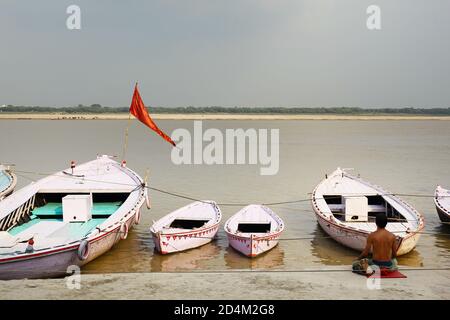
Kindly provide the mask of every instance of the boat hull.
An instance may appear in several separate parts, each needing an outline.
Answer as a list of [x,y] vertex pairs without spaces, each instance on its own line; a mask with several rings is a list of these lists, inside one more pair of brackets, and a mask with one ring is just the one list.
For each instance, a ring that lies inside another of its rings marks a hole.
[[[80,260],[78,256],[78,251],[80,242],[64,247],[40,252],[21,257],[0,261],[0,279],[5,280],[29,278],[39,278],[62,277],[70,273],[69,267],[74,266],[80,267],[92,261],[111,249],[117,243],[121,240],[121,225],[110,230],[100,234],[88,240],[89,244],[89,254],[85,260]],[[128,219],[124,221],[130,231],[136,220],[136,215],[140,211],[136,209],[136,212],[129,215]],[[144,203],[142,199],[140,206]]]
[[436,206],[436,209],[439,217],[441,221],[442,222],[446,223],[450,223],[450,214],[441,209],[439,206]]
[[[335,224],[333,221],[328,220],[324,217],[314,208],[318,223],[325,232],[326,233],[337,242],[347,247],[357,251],[363,251],[366,245],[367,239],[369,233],[360,231],[346,227]],[[403,239],[397,252],[398,256],[406,254],[413,250],[419,240],[420,236],[420,229],[418,232],[412,233],[405,237]]]
[[229,240],[229,245],[237,251],[248,257],[253,258],[273,249],[276,245],[277,247],[280,234],[273,234],[269,236],[265,237],[243,237],[227,232],[228,242]]
[[215,237],[218,231],[219,223],[206,228],[200,229],[190,232],[176,233],[152,232],[152,236],[154,241],[156,250],[162,254],[166,254],[184,251],[202,246],[212,241]]

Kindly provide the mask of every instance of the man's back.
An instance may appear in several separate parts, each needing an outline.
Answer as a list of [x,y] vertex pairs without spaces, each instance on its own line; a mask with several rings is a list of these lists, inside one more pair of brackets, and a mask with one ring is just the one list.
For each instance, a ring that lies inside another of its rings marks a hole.
[[[364,250],[358,258],[359,259],[352,264],[352,269],[356,272],[366,272],[368,265],[377,265],[380,267],[387,268],[393,270],[397,270],[396,252],[397,254],[397,244],[396,237],[390,232],[385,229],[389,220],[385,214],[377,214],[375,221],[377,226],[377,230],[368,236],[366,246]],[[371,259],[366,259],[370,254],[371,251],[372,255]]]
[[[396,243],[396,239],[394,235],[390,232],[383,228],[379,228],[374,232],[369,235],[368,241],[372,246],[372,259],[379,261],[388,261],[395,257]],[[394,250],[394,255],[392,254]]]

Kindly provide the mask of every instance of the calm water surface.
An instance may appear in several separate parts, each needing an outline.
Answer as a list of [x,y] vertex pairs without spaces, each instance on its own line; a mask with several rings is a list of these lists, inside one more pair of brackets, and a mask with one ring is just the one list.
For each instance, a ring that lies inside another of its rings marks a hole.
[[[127,165],[144,177],[147,167],[150,171],[150,184],[159,188],[203,199],[210,199],[219,202],[259,203],[283,201],[306,198],[325,173],[333,171],[337,166],[352,168],[365,179],[382,186],[391,192],[432,194],[436,185],[450,186],[450,123],[446,121],[203,121],[203,127],[224,130],[228,128],[280,128],[280,170],[275,176],[260,176],[258,165],[173,165],[170,159],[171,146],[135,121],[131,124]],[[290,269],[315,268],[325,265],[349,265],[358,253],[343,247],[328,238],[317,224],[309,202],[271,207],[286,223],[285,238],[308,237],[304,240],[281,241],[279,247],[253,261],[229,249],[224,231],[220,230],[216,241],[200,248],[185,252],[164,256],[157,254],[148,229],[152,222],[173,210],[185,205],[189,201],[150,191],[152,210],[144,208],[141,223],[133,229],[126,240],[121,242],[109,252],[83,268],[87,272],[136,272],[192,270],[255,269]],[[126,121],[91,121],[1,120],[0,125],[0,162],[16,164],[17,170],[28,171],[52,172],[67,168],[71,159],[81,163],[94,159],[97,154],[121,155]],[[405,199],[422,212],[426,220],[426,231],[434,234],[424,234],[415,250],[399,259],[400,265],[434,267],[450,265],[450,235],[450,228],[441,226],[431,198],[406,197]],[[193,132],[193,121],[159,121],[160,127],[168,133],[177,128],[185,128]],[[222,207],[224,221],[240,208]],[[20,175],[18,187],[27,185],[30,181]],[[28,178],[35,179],[39,177],[28,174]]]

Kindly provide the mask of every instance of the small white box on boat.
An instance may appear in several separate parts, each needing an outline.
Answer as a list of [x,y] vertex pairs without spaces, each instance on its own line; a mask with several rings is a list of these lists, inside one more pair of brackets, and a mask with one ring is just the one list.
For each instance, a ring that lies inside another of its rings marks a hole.
[[93,204],[91,195],[68,195],[62,198],[63,218],[63,222],[86,222],[92,218],[92,208]]
[[345,210],[345,221],[353,221],[368,222],[368,200],[366,196],[361,196],[343,195],[342,198]]

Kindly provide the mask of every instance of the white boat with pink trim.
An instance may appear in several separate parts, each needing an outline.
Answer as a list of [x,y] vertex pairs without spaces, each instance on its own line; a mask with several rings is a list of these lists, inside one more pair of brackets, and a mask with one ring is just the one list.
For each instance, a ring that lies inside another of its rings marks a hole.
[[47,176],[17,191],[0,203],[0,279],[37,278],[60,276],[67,274],[69,265],[81,267],[109,250],[119,241],[126,238],[130,228],[140,220],[140,210],[147,197],[147,188],[138,174],[107,156],[100,156],[95,160],[77,166],[72,161],[71,168]]
[[279,238],[284,229],[284,223],[282,219],[266,206],[260,205],[248,205],[239,211],[227,220],[224,228],[227,235],[230,246],[247,257],[255,257],[274,248],[278,243]]
[[314,190],[311,197],[312,206],[319,224],[325,232],[338,242],[347,247],[360,251],[364,249],[368,235],[376,229],[375,218],[377,214],[385,214],[389,220],[386,229],[396,235],[399,243],[397,255],[403,255],[414,249],[420,237],[420,233],[424,228],[424,218],[418,211],[395,195],[386,191],[380,187],[363,180],[358,177],[348,174],[345,169],[339,168],[327,176],[320,182]]
[[216,236],[222,216],[221,211],[217,204],[213,201],[208,201],[197,201],[170,213],[154,223],[150,229],[156,248],[160,253],[165,254],[182,251],[198,247],[206,244],[212,241]]
[[16,176],[12,171],[10,166],[2,165],[0,165],[0,201],[9,195],[13,192],[16,185],[17,180]]

